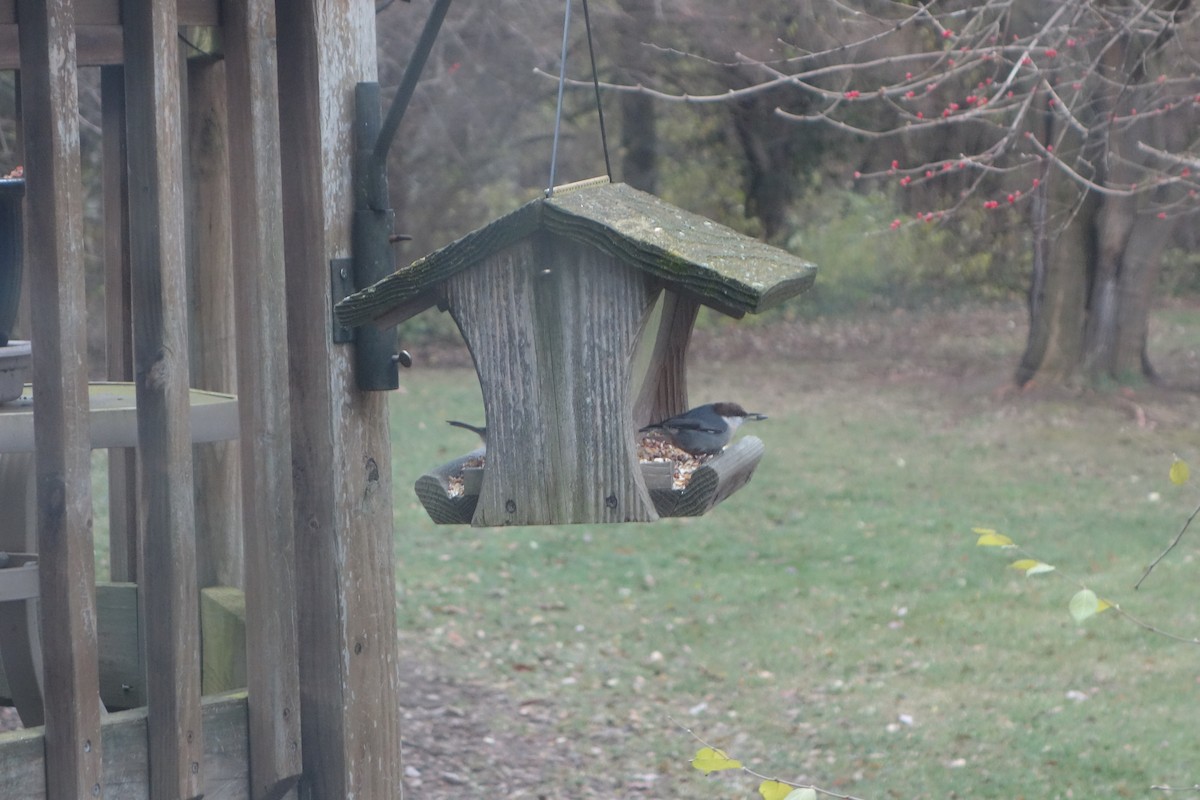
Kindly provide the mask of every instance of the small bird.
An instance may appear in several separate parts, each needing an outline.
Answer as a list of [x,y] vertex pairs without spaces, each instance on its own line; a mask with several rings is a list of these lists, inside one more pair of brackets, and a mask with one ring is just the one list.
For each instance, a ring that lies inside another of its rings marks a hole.
[[729,443],[735,430],[746,420],[766,420],[766,415],[746,411],[740,404],[729,402],[717,402],[696,407],[682,414],[642,428],[640,432],[657,430],[663,432],[675,446],[693,455],[718,453]]
[[447,420],[447,424],[465,429],[473,432],[479,435],[482,441],[486,444],[486,435],[487,431],[486,427],[475,426],[471,424],[455,420]]

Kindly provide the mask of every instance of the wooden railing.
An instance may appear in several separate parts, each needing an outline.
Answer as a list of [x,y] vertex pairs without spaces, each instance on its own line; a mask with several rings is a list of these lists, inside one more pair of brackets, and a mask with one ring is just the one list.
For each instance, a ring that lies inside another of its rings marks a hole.
[[[14,796],[64,798],[282,797],[303,779],[312,797],[398,797],[400,774],[387,398],[355,391],[349,350],[331,341],[330,260],[350,253],[353,86],[376,77],[372,4],[299,0],[276,20],[274,0],[0,0],[0,69],[19,68],[26,190],[26,252],[35,395],[36,522],[46,727],[0,737],[0,771]],[[86,300],[84,285],[78,67],[101,64],[106,322],[110,379],[133,381],[137,403],[138,451],[117,451],[110,462],[113,578],[136,587],[147,706],[101,716],[87,414]],[[192,369],[216,347],[189,326],[215,304],[231,321],[241,437],[236,454],[241,488],[237,511],[218,525],[244,547],[246,693],[202,698],[200,589],[205,582],[235,582],[242,571],[235,555],[219,566],[206,534],[208,516],[195,513],[193,472],[199,472],[187,431],[188,389],[208,381],[209,369]],[[180,56],[203,51],[180,32],[183,25],[221,26],[220,50],[184,67]],[[183,119],[215,125],[216,152],[198,147],[197,131]],[[201,220],[221,218],[228,227],[216,232]],[[221,260],[228,274],[213,283]]]

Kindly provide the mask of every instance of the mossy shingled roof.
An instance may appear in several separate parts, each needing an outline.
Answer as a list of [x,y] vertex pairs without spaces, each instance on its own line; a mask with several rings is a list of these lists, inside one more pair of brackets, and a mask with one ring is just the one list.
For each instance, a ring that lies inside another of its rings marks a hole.
[[804,260],[700,216],[678,208],[627,185],[606,183],[558,193],[549,198],[537,199],[421,259],[340,302],[335,309],[339,323],[349,326],[362,325],[413,299],[462,270],[542,229],[595,247],[620,260],[641,269],[727,313],[760,312],[806,290],[815,279],[816,268]]

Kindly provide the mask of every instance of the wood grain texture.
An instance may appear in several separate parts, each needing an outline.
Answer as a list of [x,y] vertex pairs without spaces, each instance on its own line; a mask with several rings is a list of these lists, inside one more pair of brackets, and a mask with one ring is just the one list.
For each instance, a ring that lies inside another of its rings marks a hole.
[[469,461],[482,457],[487,451],[482,447],[422,475],[415,483],[414,489],[423,506],[433,521],[438,524],[470,524],[478,502],[478,488],[454,495],[450,491],[450,477],[463,475],[464,465]]
[[201,624],[203,635],[203,692],[207,695],[246,688],[247,643],[246,634],[246,606],[245,595],[241,590],[231,587],[208,587],[201,590]]
[[38,267],[28,271],[31,301],[37,311],[32,320],[32,339],[38,343],[33,356],[33,380],[39,389],[35,425],[37,522],[44,662],[47,791],[55,798],[89,797],[101,783],[101,759],[93,544],[91,528],[89,407],[86,386],[86,304],[82,251],[82,210],[73,6],[70,0],[21,0],[19,7],[23,22],[20,33],[25,62],[21,72],[26,180],[26,260]]
[[663,306],[658,329],[643,384],[635,404],[633,419],[635,428],[658,422],[689,410],[687,386],[687,351],[700,304],[695,298],[667,290],[663,295]]
[[[234,273],[231,222],[231,197],[228,112],[226,98],[226,66],[224,61],[198,58],[186,60],[186,193],[189,348],[190,386],[237,395]],[[197,509],[196,524],[197,575],[199,586],[242,586],[244,574],[239,449],[235,442],[222,442],[194,447],[194,488]]]
[[[76,25],[119,25],[121,21],[121,0],[74,0]],[[178,13],[181,24],[192,25],[221,25],[220,15],[221,0],[177,0]],[[17,20],[17,0],[0,0],[0,24],[15,24]]]
[[654,296],[645,275],[597,251],[561,237],[540,234],[486,258],[477,268],[456,274],[446,285],[450,310],[472,352],[481,383],[488,433],[488,458],[473,524],[488,525],[642,521],[656,519],[637,466],[633,437],[630,393],[633,354]]
[[[245,692],[205,697],[202,706],[203,730],[202,744],[206,761],[206,800],[250,800],[247,731],[247,706]],[[103,743],[103,792],[97,795],[105,800],[153,800],[148,773],[147,709],[143,708],[109,714],[104,720],[100,735]],[[0,774],[4,775],[3,796],[28,800],[54,800],[62,795],[48,794],[46,780],[47,761],[43,756],[44,738],[42,728],[33,728],[0,734]],[[90,792],[69,799],[94,797]]]
[[247,677],[250,702],[252,780],[255,798],[279,798],[295,784],[301,773],[301,710],[298,658],[291,404],[289,399],[288,332],[285,274],[274,0],[244,0],[226,5],[225,43],[229,118],[231,172],[233,176],[232,209],[234,250],[248,267],[235,272],[235,285],[241,456],[244,474],[242,513],[246,530],[254,532],[244,542],[247,569],[255,578],[246,584]]
[[332,3],[304,0],[277,17],[282,129],[288,133],[283,142],[283,184],[293,436],[304,773],[301,790],[316,798],[390,798],[400,796],[401,780],[392,501],[386,393],[359,393],[353,381],[349,348],[332,343],[330,259],[348,255],[350,247],[353,95],[356,82],[375,80],[375,41],[373,7],[367,3]]
[[[121,26],[116,24],[92,25],[77,23],[75,31],[76,35],[76,56],[78,66],[103,66],[120,64],[123,60],[123,34]],[[21,51],[19,45],[19,25],[0,22],[0,70],[21,69]]]
[[[101,583],[96,590],[99,677],[100,698],[109,709],[119,709],[145,705],[144,672],[138,627],[136,585]],[[39,615],[36,604],[0,603],[0,654],[3,658],[4,672],[0,685],[0,696],[14,699],[26,727],[42,724],[42,695],[37,673],[41,670],[41,648],[37,632]],[[35,714],[27,713],[35,705]]]
[[131,261],[139,455],[139,528],[143,531],[140,583],[146,655],[151,796],[155,798],[195,798],[203,794],[203,762],[200,702],[198,590],[196,580],[191,445],[188,426],[188,367],[180,67],[175,6],[148,0],[130,0],[124,4]]
[[660,515],[664,517],[703,515],[749,482],[765,451],[762,441],[755,436],[744,436],[695,471],[686,487],[681,490],[673,489],[669,481],[651,487],[650,494]]

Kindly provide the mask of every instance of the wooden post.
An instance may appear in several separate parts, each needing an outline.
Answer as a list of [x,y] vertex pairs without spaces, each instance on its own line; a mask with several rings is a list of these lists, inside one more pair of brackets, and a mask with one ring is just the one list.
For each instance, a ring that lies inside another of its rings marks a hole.
[[[128,167],[125,126],[125,103],[124,70],[122,66],[101,67],[101,100],[102,104],[105,292],[106,376],[112,381],[132,381],[133,375],[128,210]],[[136,452],[135,448],[115,448],[108,451],[110,578],[114,581],[136,581],[139,540],[137,533]]]
[[289,324],[286,305],[277,62],[274,0],[244,0],[225,4],[225,28],[231,173],[235,176],[232,209],[234,249],[244,267],[236,271],[237,354],[242,464],[246,482],[243,491],[246,566],[253,579],[246,584],[248,656],[247,669],[253,798],[279,798],[290,790],[301,774],[301,710],[297,639],[292,430],[288,365]]
[[101,753],[93,543],[91,531],[89,408],[86,380],[86,303],[82,251],[82,210],[73,6],[71,0],[23,0],[19,3],[22,95],[27,189],[26,259],[37,267],[28,271],[30,295],[38,311],[32,318],[33,379],[39,390],[35,426],[37,519],[44,670],[46,781],[49,798],[90,798],[101,793]]
[[332,3],[304,0],[277,17],[281,126],[288,134],[283,140],[283,185],[292,407],[304,769],[303,787],[315,798],[398,798],[401,779],[390,450],[387,427],[388,394],[358,392],[353,379],[350,348],[332,343],[330,259],[349,255],[352,212],[351,177],[355,84],[376,79],[373,6],[369,3]]
[[188,418],[188,353],[186,331],[186,276],[184,244],[183,162],[176,4],[143,0],[127,0],[124,10],[130,198],[130,244],[133,296],[135,383],[138,409],[140,513],[139,524],[143,537],[140,582],[146,656],[151,799],[200,797],[202,791],[202,737],[200,706],[198,591],[196,581],[191,449]]
[[[234,271],[232,262],[226,66],[225,61],[208,57],[186,58],[188,201],[189,364],[192,388],[237,394],[234,311]],[[197,505],[197,569],[199,586],[243,586],[244,562],[241,533],[240,478],[237,444],[231,441],[196,445],[194,486]],[[253,273],[258,262],[243,253],[244,272]]]

